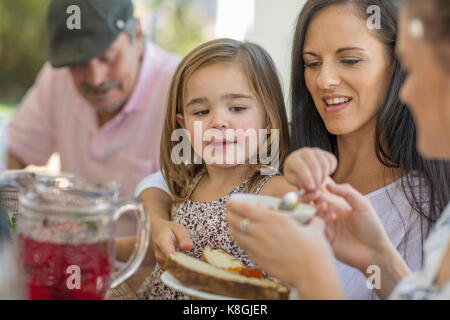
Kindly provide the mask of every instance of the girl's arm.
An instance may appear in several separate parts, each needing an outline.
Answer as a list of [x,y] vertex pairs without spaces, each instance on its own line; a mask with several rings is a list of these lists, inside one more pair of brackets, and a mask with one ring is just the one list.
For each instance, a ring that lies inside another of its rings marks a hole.
[[[151,223],[150,224],[150,242],[147,253],[143,262],[143,266],[154,266],[155,262],[155,256],[158,257],[157,252],[155,249],[155,235],[158,235],[160,230],[164,229],[164,223],[170,223],[170,211],[172,200],[166,192],[156,187],[145,189],[138,195],[144,202],[146,209],[150,216]],[[127,261],[134,248],[135,241],[135,237],[116,238],[116,259],[120,261]],[[137,190],[142,186],[142,181]]]
[[150,240],[149,250],[156,261],[163,267],[167,255],[179,248],[183,250],[190,250],[193,246],[193,244],[188,231],[186,228],[179,224],[170,220],[170,214],[172,202],[172,198],[167,193],[160,189],[156,188],[150,188],[144,190],[140,195],[140,197],[144,202],[147,209],[150,214],[151,223]]
[[[179,248],[189,250],[193,245],[188,232],[184,227],[174,222],[170,221],[170,214],[172,203],[173,202],[166,183],[160,171],[143,179],[136,188],[135,195],[142,199],[150,216],[150,243],[148,251],[143,264],[145,266],[153,266],[157,262],[164,267],[164,262],[167,255]],[[120,261],[126,261],[131,254],[134,248],[135,237],[116,239],[116,258]]]

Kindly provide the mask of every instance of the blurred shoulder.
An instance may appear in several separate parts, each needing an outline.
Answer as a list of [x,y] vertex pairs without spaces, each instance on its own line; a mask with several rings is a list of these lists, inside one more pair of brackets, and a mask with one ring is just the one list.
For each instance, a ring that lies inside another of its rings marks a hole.
[[51,66],[50,62],[46,62],[42,67],[39,72],[37,77],[36,82],[42,82],[50,85],[53,87],[62,83],[72,83],[72,79],[69,68],[65,67],[59,68],[55,68]]
[[151,60],[155,60],[159,62],[164,66],[163,70],[171,70],[176,68],[180,62],[182,58],[181,56],[175,53],[166,50],[151,41],[147,40],[146,43],[146,54]]

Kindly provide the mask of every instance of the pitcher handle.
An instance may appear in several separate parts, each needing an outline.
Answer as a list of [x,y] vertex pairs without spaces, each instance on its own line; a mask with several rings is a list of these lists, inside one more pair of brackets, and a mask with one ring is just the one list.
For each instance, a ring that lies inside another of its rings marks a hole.
[[145,257],[149,244],[150,222],[149,216],[142,200],[135,198],[123,198],[119,200],[119,206],[116,210],[114,216],[114,223],[126,212],[131,210],[135,212],[137,220],[137,233],[135,246],[133,252],[124,267],[118,272],[117,276],[114,277],[110,288],[114,288],[134,274],[142,263]]

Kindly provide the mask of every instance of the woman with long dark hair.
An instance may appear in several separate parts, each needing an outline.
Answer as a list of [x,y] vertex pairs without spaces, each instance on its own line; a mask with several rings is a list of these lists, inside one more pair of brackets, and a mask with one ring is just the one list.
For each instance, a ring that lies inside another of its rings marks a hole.
[[[373,210],[380,206],[358,192],[363,187],[330,183],[327,187],[329,191],[344,198],[348,202],[350,209],[341,208],[328,201],[328,214],[322,216],[328,223],[326,229],[322,219],[316,218],[307,226],[296,225],[287,217],[268,210],[262,210],[234,201],[229,202],[229,217],[231,232],[240,245],[257,263],[271,274],[296,287],[301,298],[343,298],[345,294],[336,269],[333,264],[333,254],[341,261],[354,267],[371,280],[376,279],[374,285],[380,297],[411,299],[450,299],[450,207],[448,206],[434,227],[424,246],[426,258],[423,271],[412,275],[409,267],[393,243],[387,222],[382,223],[383,212]],[[402,101],[408,104],[418,125],[417,142],[412,139],[416,133],[409,121],[409,113],[403,117],[404,107],[400,104],[395,105],[396,110],[387,109],[386,103],[382,105],[376,128],[378,159],[386,167],[393,167],[401,175],[403,192],[417,213],[411,213],[432,223],[438,216],[437,210],[449,203],[448,192],[448,162],[433,162],[420,157],[414,158],[416,142],[421,154],[428,159],[450,159],[450,77],[449,73],[450,49],[450,5],[447,0],[408,0],[403,11],[398,51],[409,73],[401,94]],[[297,154],[298,164],[305,169],[299,176],[298,171],[285,172],[289,179],[302,187],[314,189],[309,183],[321,183],[336,167],[335,156],[328,152],[308,148],[303,154]],[[322,148],[333,151],[341,162],[346,155],[341,153],[340,136],[328,145],[326,137],[322,135]],[[320,3],[360,3],[369,1],[320,1]],[[244,234],[239,226],[243,219],[250,219]],[[337,129],[329,119],[324,119],[325,127]],[[388,116],[384,124],[379,120],[383,115],[383,110]],[[339,164],[333,178],[339,182]],[[320,202],[328,199],[322,194],[315,199]],[[412,198],[407,190],[408,183],[413,189]],[[389,5],[387,1],[370,1],[374,3]],[[319,129],[314,135],[320,136]],[[416,185],[417,178],[422,184]],[[396,87],[391,83],[391,91]],[[396,131],[400,137],[393,136]],[[307,3],[319,3],[313,0]],[[387,140],[384,135],[392,137]]]
[[[336,183],[349,183],[370,200],[379,214],[391,240],[414,271],[422,267],[422,245],[430,228],[440,215],[445,205],[450,199],[450,169],[448,162],[424,159],[418,152],[416,146],[416,129],[410,112],[397,96],[405,78],[405,73],[395,55],[397,31],[397,0],[309,0],[305,5],[299,16],[294,39],[292,62],[291,91],[292,107],[292,150],[307,147],[321,148],[335,155],[337,159],[337,167],[331,176]],[[364,274],[339,263],[339,270],[350,298],[375,298],[374,291],[366,286]],[[286,162],[284,174],[300,187],[307,187],[308,173],[301,165],[305,158],[310,160],[311,149],[302,149],[290,155]],[[371,15],[378,13],[379,28],[369,29]],[[351,99],[342,103],[340,99]]]
[[[397,96],[406,76],[395,54],[397,27],[397,7],[395,1],[362,0],[358,1],[340,0],[311,0],[306,3],[299,17],[293,45],[291,90],[292,106],[292,149],[315,147],[333,153],[337,159],[337,167],[331,177],[338,183],[349,183],[370,200],[378,213],[392,242],[406,260],[411,269],[418,270],[422,265],[422,245],[432,224],[436,221],[450,197],[450,172],[448,163],[424,159],[417,153],[414,122],[410,112]],[[375,291],[367,287],[365,276],[358,270],[338,262],[338,269],[349,297],[358,299],[375,298]],[[285,173],[290,180],[300,187],[306,187],[308,171],[300,165],[310,153],[318,153],[312,149],[301,149],[287,158]],[[368,28],[369,12],[368,8],[379,8],[380,26],[372,30]],[[335,102],[336,98],[351,99],[348,103]],[[291,176],[298,177],[295,182]]]
[[[411,114],[405,105],[399,100],[398,95],[405,78],[405,73],[395,55],[396,34],[398,29],[397,24],[397,1],[356,0],[313,0],[306,3],[299,17],[295,36],[292,61],[291,97],[292,105],[292,116],[291,149],[296,150],[303,147],[316,147],[331,152],[340,160],[346,156],[339,148],[339,140],[343,130],[334,129],[331,124],[329,129],[327,120],[341,123],[341,119],[323,118],[315,103],[313,96],[308,90],[307,79],[310,67],[304,61],[305,41],[307,29],[313,17],[325,8],[335,5],[341,5],[356,8],[356,13],[364,18],[368,18],[367,9],[374,5],[380,8],[381,27],[370,32],[384,45],[388,58],[392,59],[392,72],[387,84],[388,88],[383,100],[377,111],[376,120],[372,122],[375,126],[374,139],[367,139],[381,166],[385,168],[393,168],[397,176],[405,177],[404,181],[410,188],[413,184],[412,177],[409,173],[415,170],[425,180],[425,184],[418,187],[426,193],[425,197],[421,199],[419,194],[414,194],[410,196],[405,192],[415,210],[432,223],[438,218],[443,207],[450,198],[449,178],[450,174],[448,162],[425,159],[418,152],[416,146],[416,129]],[[428,210],[424,210],[423,205],[424,199],[429,200]],[[355,59],[346,61],[354,66],[359,61]],[[365,108],[367,101],[360,101],[360,108]],[[342,24],[342,17],[337,23]]]

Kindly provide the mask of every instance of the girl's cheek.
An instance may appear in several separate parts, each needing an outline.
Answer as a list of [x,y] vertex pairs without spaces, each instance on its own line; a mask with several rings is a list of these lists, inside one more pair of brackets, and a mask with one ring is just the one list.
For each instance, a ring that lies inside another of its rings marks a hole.
[[201,151],[204,145],[203,138],[203,130],[198,130],[200,129],[195,130],[193,129],[189,131],[190,135],[191,144],[194,150],[198,152]]
[[263,128],[259,122],[260,121],[254,121],[257,120],[259,117],[259,115],[254,115],[254,116],[246,118],[245,120],[241,120],[235,123],[234,126],[235,129],[240,129],[244,131],[250,130],[254,130],[257,132],[261,128]]

